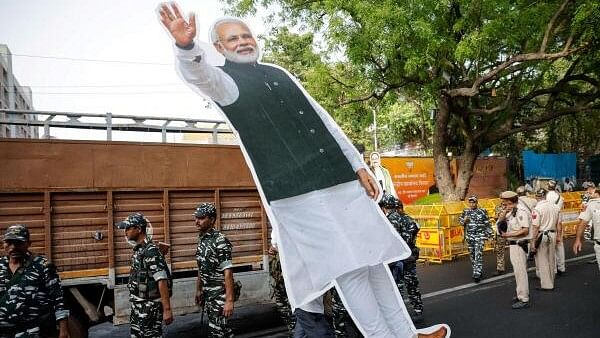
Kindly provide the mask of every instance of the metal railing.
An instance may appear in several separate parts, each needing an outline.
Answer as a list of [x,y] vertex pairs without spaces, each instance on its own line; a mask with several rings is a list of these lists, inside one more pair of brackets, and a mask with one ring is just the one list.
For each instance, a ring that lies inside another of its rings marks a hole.
[[[50,128],[67,128],[101,130],[106,130],[106,141],[112,141],[112,131],[160,132],[162,136],[162,142],[167,143],[167,133],[191,133],[212,134],[212,143],[218,144],[218,134],[232,134],[225,121],[204,119],[175,118],[150,116],[120,115],[110,113],[102,114],[87,114],[68,112],[25,110],[0,109],[0,113],[4,113],[4,116],[0,115],[0,125],[15,125],[44,127],[44,133],[42,138],[50,138]],[[93,118],[102,120],[97,122],[87,121],[81,121],[85,118]],[[133,122],[124,122],[119,120],[129,120]]]

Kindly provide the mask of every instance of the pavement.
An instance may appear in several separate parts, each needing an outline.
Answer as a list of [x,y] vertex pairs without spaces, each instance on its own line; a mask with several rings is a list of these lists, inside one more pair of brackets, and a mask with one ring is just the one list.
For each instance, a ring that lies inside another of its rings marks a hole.
[[[424,327],[439,323],[448,323],[452,329],[452,337],[467,338],[483,337],[498,338],[514,337],[583,338],[598,337],[600,330],[600,271],[597,264],[587,264],[593,257],[592,245],[586,245],[579,257],[574,257],[571,251],[572,239],[566,241],[567,272],[556,279],[554,292],[546,292],[535,290],[539,283],[532,267],[529,272],[530,308],[515,311],[511,307],[511,300],[515,293],[515,284],[507,251],[506,256],[507,274],[492,277],[495,267],[495,255],[491,252],[484,253],[484,279],[478,284],[472,283],[470,262],[467,256],[460,257],[453,261],[440,264],[419,263],[418,269],[425,310],[425,321],[416,327]],[[256,337],[282,338],[288,335],[272,303],[238,307],[230,322],[237,337],[245,338]],[[189,314],[184,316],[177,316],[174,323],[166,328],[165,337],[189,338],[206,336],[206,326],[201,333],[200,314]],[[127,338],[129,329],[128,325],[114,326],[108,322],[93,327],[90,331],[90,337]]]

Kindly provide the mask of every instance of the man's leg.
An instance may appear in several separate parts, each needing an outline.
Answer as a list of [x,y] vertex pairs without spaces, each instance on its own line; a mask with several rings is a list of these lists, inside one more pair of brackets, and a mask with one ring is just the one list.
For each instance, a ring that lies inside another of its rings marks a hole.
[[600,244],[596,243],[594,244],[594,248],[596,255],[596,259],[600,270]]
[[295,310],[294,314],[296,318],[296,326],[294,336],[294,338],[310,338],[315,337],[334,338],[335,336],[333,329],[324,316],[323,295]]
[[222,286],[212,287],[205,287],[205,295],[206,299],[205,304],[208,323],[208,338],[229,338],[234,336],[227,322],[227,318],[222,315],[225,302],[225,291]]
[[[412,327],[412,323],[407,323],[406,318],[400,320],[397,325],[406,327],[404,334],[396,335],[391,331],[383,314],[374,291],[375,285],[371,284],[369,278],[370,272],[368,266],[345,274],[336,279],[339,294],[348,312],[355,322],[360,331],[366,336],[370,338],[413,338],[415,335]],[[387,288],[391,285],[396,290],[396,284],[389,280]],[[391,299],[396,300],[397,296],[393,293]]]
[[472,268],[472,277],[475,278],[476,274],[476,262],[475,249],[475,242],[473,239],[469,238],[466,240],[469,253],[469,256]]
[[559,275],[565,272],[566,271],[565,260],[565,256],[564,241],[562,238],[559,244],[558,242],[556,245],[555,253],[556,251],[556,265],[555,270]]
[[477,279],[481,278],[483,270],[483,254],[484,238],[478,238],[473,240],[472,244],[473,248],[472,260],[473,274],[473,278]]
[[512,264],[516,282],[516,289],[517,297],[521,302],[525,303],[529,302],[529,291],[527,271],[527,256],[521,247],[517,245],[510,245],[509,250],[511,264]]
[[550,236],[551,241],[547,242],[545,237],[542,241],[537,251],[536,258],[536,265],[539,269],[540,284],[542,289],[554,289],[554,279],[555,273],[554,268],[556,265],[555,256],[555,245],[554,238],[553,234],[549,234],[544,236]]
[[272,280],[273,296],[277,310],[281,318],[286,325],[290,336],[293,336],[295,324],[295,317],[292,313],[287,294],[284,281],[282,274],[281,267],[278,255],[270,256],[269,264],[270,272]]
[[506,240],[498,235],[497,234],[495,242],[494,249],[494,250],[496,254],[496,262],[497,260],[496,270],[501,273],[505,272],[505,252]]
[[131,308],[132,312],[130,317],[131,325],[131,337],[155,338],[162,338],[162,305],[160,302],[146,301],[141,302],[131,302]]
[[416,269],[416,264],[411,264],[404,272],[404,282],[407,291],[408,297],[415,313],[419,316],[423,314],[423,304],[419,287],[419,282]]

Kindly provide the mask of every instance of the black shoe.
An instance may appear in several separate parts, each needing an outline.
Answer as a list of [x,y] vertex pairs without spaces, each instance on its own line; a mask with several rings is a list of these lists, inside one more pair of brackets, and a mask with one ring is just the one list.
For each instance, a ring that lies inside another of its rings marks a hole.
[[493,276],[497,276],[502,275],[506,272],[503,270],[496,270],[493,274]]
[[549,288],[536,287],[535,289],[539,291],[550,292],[555,290],[555,288],[547,289]]
[[474,275],[473,280],[475,283],[479,283],[481,280],[481,276],[475,276]]
[[512,305],[512,309],[519,309],[528,308],[529,306],[529,302],[523,302],[519,300],[520,301],[518,301]]
[[566,271],[560,271],[559,269],[556,273],[556,276],[561,276],[566,273],[564,272]]
[[519,300],[517,296],[514,296],[512,299],[512,304],[514,304],[518,302],[519,302]]

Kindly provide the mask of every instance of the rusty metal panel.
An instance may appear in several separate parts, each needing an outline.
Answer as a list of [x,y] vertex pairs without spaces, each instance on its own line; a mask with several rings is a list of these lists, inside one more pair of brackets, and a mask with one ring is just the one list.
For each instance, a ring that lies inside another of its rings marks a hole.
[[98,192],[57,192],[51,194],[51,227],[52,259],[60,272],[67,271],[96,269],[108,267],[108,237],[106,205],[106,193]]
[[44,193],[0,193],[0,230],[3,235],[9,225],[18,223],[26,225],[30,231],[32,243],[30,250],[36,253],[43,254],[46,252],[45,241],[43,204],[44,204]]
[[193,213],[197,204],[204,202],[215,203],[215,190],[199,190],[197,191],[169,191],[170,210],[169,214],[171,234],[171,251],[170,249],[171,260],[174,264],[173,271],[196,269],[196,264],[195,255],[198,237],[198,231],[195,225]]
[[[158,241],[164,241],[163,198],[163,191],[127,191],[125,192],[113,192],[113,206],[114,212],[113,216],[115,223],[125,219],[130,213],[142,212],[151,224],[153,232],[152,239]],[[115,229],[115,267],[125,267],[130,265],[130,260],[132,253],[132,247],[127,243],[124,230]]]
[[173,188],[187,189],[193,187],[215,189],[225,187],[251,188],[255,185],[238,146],[212,145],[159,144],[146,143],[81,141],[47,140],[24,140],[0,139],[0,157],[2,161],[0,168],[0,191],[87,189],[114,190],[126,188],[139,190]]
[[234,263],[240,263],[262,262],[256,258],[263,256],[263,232],[262,228],[263,216],[259,194],[256,190],[220,190],[220,227],[223,232],[231,242],[233,246],[233,255]]
[[498,197],[501,192],[506,190],[508,186],[508,181],[506,175],[508,161],[506,158],[492,157],[481,157],[476,160],[473,172],[473,176],[469,185],[468,195],[474,194],[482,198],[493,198]]

